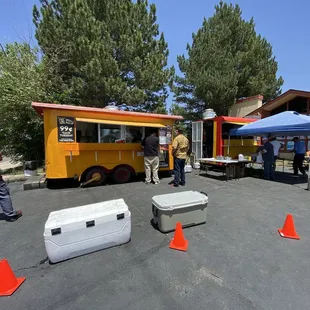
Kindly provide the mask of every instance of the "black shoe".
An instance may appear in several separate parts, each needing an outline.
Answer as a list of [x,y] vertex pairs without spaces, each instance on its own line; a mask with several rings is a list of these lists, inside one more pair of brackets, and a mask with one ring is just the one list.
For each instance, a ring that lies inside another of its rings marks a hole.
[[7,220],[5,221],[9,222],[13,222],[19,219],[22,215],[22,210],[21,212],[20,210],[16,212],[16,215],[7,217]]
[[181,183],[178,185],[185,186],[185,183]]

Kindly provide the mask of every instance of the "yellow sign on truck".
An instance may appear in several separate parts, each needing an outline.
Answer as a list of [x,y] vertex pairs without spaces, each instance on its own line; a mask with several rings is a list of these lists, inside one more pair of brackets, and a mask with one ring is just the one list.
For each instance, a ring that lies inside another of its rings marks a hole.
[[142,139],[150,134],[151,130],[158,129],[160,148],[160,170],[168,171],[173,170],[172,143],[174,122],[184,119],[180,116],[122,111],[113,105],[102,109],[86,107],[33,102],[32,106],[44,119],[46,179],[55,179],[74,178],[84,182],[95,180],[91,185],[102,185],[110,175],[118,183],[128,182],[133,175],[144,172],[144,158],[141,146]]

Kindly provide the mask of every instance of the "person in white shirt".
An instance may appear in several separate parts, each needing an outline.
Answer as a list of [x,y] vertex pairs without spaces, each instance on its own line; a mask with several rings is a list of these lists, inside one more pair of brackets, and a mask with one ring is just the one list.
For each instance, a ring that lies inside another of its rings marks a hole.
[[279,151],[281,148],[282,147],[282,143],[277,140],[276,137],[272,137],[271,142],[272,146],[273,144],[274,150],[274,162],[273,169],[276,170],[276,161],[279,157]]

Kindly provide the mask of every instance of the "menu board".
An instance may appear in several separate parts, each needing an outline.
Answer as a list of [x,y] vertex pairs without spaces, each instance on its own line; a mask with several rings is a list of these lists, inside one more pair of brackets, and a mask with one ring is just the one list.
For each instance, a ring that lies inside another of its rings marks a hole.
[[159,139],[160,149],[159,162],[159,166],[160,168],[169,167],[169,144],[171,144],[172,140],[172,128],[171,126],[167,126],[159,129]]
[[167,138],[166,136],[167,132],[166,127],[162,127],[164,128],[160,128],[159,131],[159,144],[162,145],[166,145],[167,143]]
[[75,127],[74,129],[75,119],[72,117],[66,117],[58,116],[57,118],[58,138],[58,142],[75,142]]
[[160,168],[164,168],[169,166],[169,151],[165,150],[161,150],[160,154],[159,155],[159,166]]
[[172,142],[172,127],[170,126],[166,126],[166,140],[167,144],[171,144]]

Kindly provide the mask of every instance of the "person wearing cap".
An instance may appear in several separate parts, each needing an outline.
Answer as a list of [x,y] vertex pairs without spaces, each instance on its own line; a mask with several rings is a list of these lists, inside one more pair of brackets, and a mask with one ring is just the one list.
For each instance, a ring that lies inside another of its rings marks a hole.
[[[0,204],[4,214],[6,221],[10,222],[14,222],[15,221],[22,216],[22,211],[18,210],[19,211],[15,211],[13,207],[9,189],[3,179],[2,175],[0,173]],[[0,161],[2,161],[2,155],[0,152]]]
[[183,131],[181,129],[177,129],[176,132],[177,135],[173,141],[172,148],[172,153],[174,157],[174,182],[170,182],[176,187],[180,186],[185,186],[185,170],[184,172],[186,158],[189,148],[189,140],[183,135]]
[[274,157],[274,148],[270,141],[273,138],[270,136],[268,136],[268,138],[264,144],[262,150],[262,155],[264,162],[264,178],[268,180],[274,180],[274,171],[273,167],[275,158]]
[[303,162],[305,158],[306,151],[306,147],[304,141],[299,141],[301,140],[297,137],[295,137],[293,138],[294,144],[294,148],[293,152],[295,153],[293,162],[293,166],[294,172],[293,177],[298,177],[298,169],[299,169],[303,176],[307,175],[303,166]]
[[279,157],[279,151],[282,146],[282,143],[277,140],[276,137],[271,137],[270,139],[272,146],[273,144],[274,152],[274,161],[273,168],[275,172],[276,169],[276,161]]

